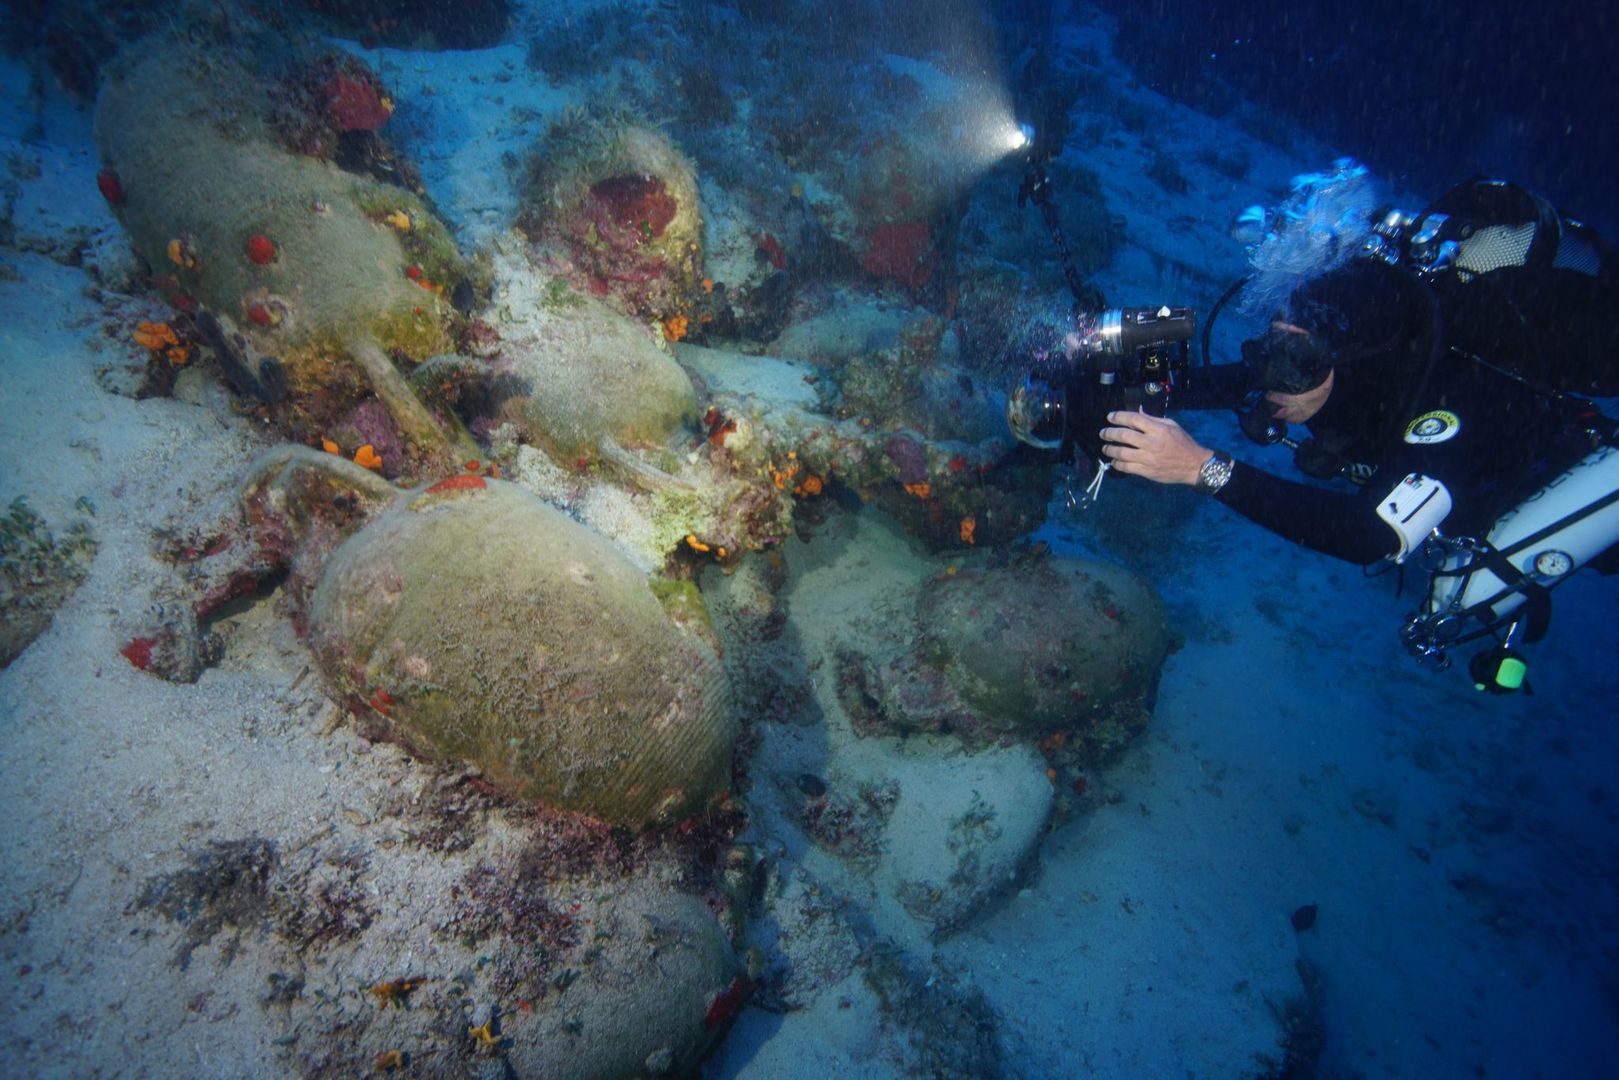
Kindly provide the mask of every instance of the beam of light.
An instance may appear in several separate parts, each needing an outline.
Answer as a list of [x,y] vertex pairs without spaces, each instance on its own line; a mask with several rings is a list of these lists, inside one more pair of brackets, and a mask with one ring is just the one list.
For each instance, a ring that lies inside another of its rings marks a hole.
[[949,47],[931,52],[925,61],[888,53],[883,60],[893,71],[910,76],[922,90],[925,124],[910,135],[913,145],[930,159],[941,184],[963,190],[1013,155],[1026,152],[1036,133],[1022,125],[1014,112],[1010,87],[995,49],[993,25],[983,11],[982,0],[941,0],[941,9],[927,8],[929,36],[938,36],[941,18],[950,29]]
[[953,128],[952,148],[959,156],[959,168],[971,177],[986,172],[1008,157],[1027,150],[1033,130],[1019,124],[1012,112],[1009,98],[1002,86],[990,82],[966,85],[958,103],[957,121]]

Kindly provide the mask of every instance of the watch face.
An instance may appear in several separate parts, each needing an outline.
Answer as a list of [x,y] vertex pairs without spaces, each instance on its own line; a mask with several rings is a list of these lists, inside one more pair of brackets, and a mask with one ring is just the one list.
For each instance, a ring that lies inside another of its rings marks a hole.
[[1535,572],[1542,577],[1552,578],[1561,577],[1572,569],[1573,561],[1570,555],[1561,551],[1549,550],[1537,554],[1533,564]]

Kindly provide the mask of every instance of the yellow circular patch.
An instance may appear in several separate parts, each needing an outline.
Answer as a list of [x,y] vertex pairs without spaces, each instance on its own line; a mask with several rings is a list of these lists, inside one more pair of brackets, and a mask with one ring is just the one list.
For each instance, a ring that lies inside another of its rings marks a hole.
[[1404,441],[1413,444],[1434,444],[1446,441],[1458,434],[1461,426],[1460,418],[1454,413],[1444,410],[1435,410],[1417,417],[1405,428]]

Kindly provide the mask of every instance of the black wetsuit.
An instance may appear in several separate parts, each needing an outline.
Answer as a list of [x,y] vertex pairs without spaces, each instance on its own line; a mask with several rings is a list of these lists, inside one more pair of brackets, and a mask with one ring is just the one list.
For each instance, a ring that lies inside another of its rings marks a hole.
[[[1291,299],[1289,320],[1327,346],[1335,383],[1324,405],[1307,424],[1310,439],[1301,446],[1295,461],[1308,476],[1344,479],[1330,486],[1291,481],[1239,461],[1215,497],[1257,524],[1319,552],[1364,565],[1396,553],[1401,545],[1393,529],[1377,513],[1378,506],[1408,474],[1419,473],[1444,483],[1454,506],[1441,527],[1447,536],[1483,539],[1500,516],[1573,465],[1594,447],[1584,429],[1605,423],[1584,398],[1554,397],[1507,373],[1512,364],[1489,365],[1448,344],[1454,337],[1439,296],[1412,276],[1360,261],[1306,284]],[[1171,399],[1169,412],[1240,407],[1254,376],[1244,363],[1192,368]],[[1068,371],[1067,400],[1076,404],[1069,422],[1088,426],[1091,418],[1141,399],[1107,397],[1077,369]],[[1506,343],[1497,334],[1498,350],[1543,367],[1547,361],[1522,334]],[[1076,439],[1094,455],[1100,448],[1100,437]],[[1474,333],[1469,343],[1491,337]]]
[[[1374,362],[1336,368],[1334,387],[1323,409],[1305,425],[1323,454],[1341,464],[1343,476],[1360,482],[1358,491],[1290,481],[1239,461],[1215,498],[1261,526],[1322,553],[1364,565],[1395,553],[1399,545],[1391,527],[1377,515],[1377,505],[1410,473],[1421,473],[1444,483],[1454,504],[1442,527],[1447,535],[1483,537],[1500,515],[1578,460],[1590,446],[1578,437],[1563,410],[1518,381],[1453,353],[1438,357],[1420,389]],[[1240,364],[1205,371],[1205,381],[1215,395],[1228,395]],[[1222,402],[1204,402],[1201,390],[1182,402],[1183,407],[1215,407]]]

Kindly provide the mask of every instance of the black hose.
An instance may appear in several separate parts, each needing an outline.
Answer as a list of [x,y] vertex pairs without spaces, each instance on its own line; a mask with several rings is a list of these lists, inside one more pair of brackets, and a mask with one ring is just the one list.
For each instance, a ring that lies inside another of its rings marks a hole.
[[1245,275],[1231,284],[1212,307],[1208,318],[1204,325],[1200,339],[1201,366],[1206,367],[1211,366],[1209,345],[1213,326],[1223,306],[1244,286],[1251,280],[1252,275]]

